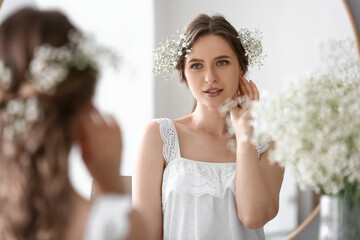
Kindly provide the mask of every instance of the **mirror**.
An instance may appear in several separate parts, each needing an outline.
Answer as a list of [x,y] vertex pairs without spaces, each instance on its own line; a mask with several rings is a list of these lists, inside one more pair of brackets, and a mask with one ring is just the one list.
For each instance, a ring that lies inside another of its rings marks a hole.
[[[320,64],[318,44],[330,38],[335,39],[353,36],[352,28],[345,8],[342,2],[333,0],[327,1],[262,1],[258,0],[252,1],[227,1],[223,2],[203,0],[194,1],[157,0],[155,11],[155,42],[159,42],[168,36],[175,34],[177,29],[181,30],[196,15],[203,12],[211,14],[222,13],[236,28],[247,27],[252,29],[256,27],[263,31],[263,38],[264,51],[268,55],[261,69],[249,69],[248,79],[253,79],[259,88],[262,94],[266,92],[270,94],[282,86],[284,78],[289,75],[302,73],[312,69]],[[265,227],[266,239],[283,239],[295,229],[313,211],[315,198],[311,191],[299,191],[290,171],[286,171],[281,192],[279,213],[276,218],[268,223]],[[177,118],[189,113],[192,104],[191,97],[185,86],[181,86],[176,78],[166,81],[159,77],[155,82],[155,117],[164,117]],[[317,237],[316,227],[309,234]],[[301,239],[315,239],[305,237]]]
[[[27,5],[43,8],[56,8],[66,13],[74,23],[87,32],[92,33],[98,41],[111,47],[118,51],[122,58],[121,70],[116,72],[106,69],[100,82],[95,102],[101,110],[115,115],[122,127],[124,147],[121,175],[131,175],[133,170],[133,162],[137,155],[137,151],[146,123],[152,119],[161,117],[176,118],[183,116],[190,111],[192,100],[188,90],[175,79],[166,80],[152,76],[153,58],[152,51],[158,42],[182,29],[193,17],[200,13],[216,14],[221,12],[236,28],[247,27],[251,29],[258,28],[263,32],[263,46],[267,57],[261,69],[250,69],[247,79],[253,79],[262,93],[266,92],[270,94],[282,85],[282,79],[287,75],[301,73],[311,69],[319,64],[318,43],[329,38],[343,38],[354,34],[343,2],[335,0],[303,1],[298,0],[292,1],[275,0],[271,1],[252,0],[244,1],[230,0],[226,1],[204,0],[193,1],[157,0],[118,1],[114,0],[93,1],[47,0],[31,0],[11,1],[4,1],[1,11],[0,21],[17,8]],[[277,217],[264,227],[268,239],[281,239],[296,228],[312,210],[313,206],[312,192],[299,192],[290,172],[286,172],[281,192],[280,209]],[[71,175],[79,192],[89,198],[91,190],[91,179],[83,167],[75,148],[72,156]]]

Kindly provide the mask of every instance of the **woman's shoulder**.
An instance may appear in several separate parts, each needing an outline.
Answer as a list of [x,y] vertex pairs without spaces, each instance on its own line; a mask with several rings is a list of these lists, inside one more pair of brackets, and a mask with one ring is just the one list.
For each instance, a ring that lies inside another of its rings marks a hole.
[[161,140],[160,132],[159,127],[161,120],[162,119],[154,119],[150,121],[146,124],[144,136],[145,137],[157,138]]
[[[147,123],[142,139],[142,142],[139,153],[140,154],[139,159],[142,159],[147,161],[153,162],[153,160],[149,160],[151,159],[155,159],[154,161],[158,161],[157,158],[158,159],[162,160],[163,150],[163,140],[160,131],[159,127],[159,123],[155,120],[152,120]],[[160,162],[163,163],[163,161]]]
[[145,135],[153,137],[155,137],[162,142],[164,139],[168,138],[167,134],[170,133],[166,130],[172,130],[172,132],[175,132],[182,131],[182,129],[190,126],[191,120],[188,114],[187,116],[173,120],[168,118],[160,118],[154,119],[149,122],[146,127]]
[[161,129],[171,129],[175,128],[175,131],[178,127],[182,128],[181,127],[187,126],[190,124],[190,120],[189,116],[187,116],[180,118],[176,119],[162,118],[155,119],[149,123],[147,127],[151,129],[160,129],[160,133],[161,131]]
[[167,129],[171,129],[175,126],[174,125],[172,120],[168,118],[156,118],[158,119],[153,119],[148,122],[145,128],[145,130],[144,137],[145,141],[150,141],[154,144],[157,143],[157,145],[162,146],[163,142],[166,137]]

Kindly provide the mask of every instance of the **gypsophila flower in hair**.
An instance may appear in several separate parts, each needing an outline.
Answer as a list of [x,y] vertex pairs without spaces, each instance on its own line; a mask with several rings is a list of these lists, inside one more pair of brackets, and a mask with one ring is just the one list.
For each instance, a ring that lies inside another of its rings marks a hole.
[[55,90],[55,87],[66,78],[68,74],[69,68],[68,64],[70,63],[72,57],[71,50],[66,47],[54,48],[49,45],[43,45],[35,50],[34,57],[30,65],[30,72],[31,76],[30,78],[34,83],[37,89],[41,92],[52,94]]
[[6,106],[6,121],[8,124],[4,127],[3,132],[3,136],[5,140],[10,141],[16,141],[21,138],[26,131],[29,124],[33,123],[42,119],[43,114],[36,97],[25,99],[14,99],[9,101]]
[[11,69],[5,66],[4,62],[1,59],[0,62],[0,81],[1,87],[2,87],[6,90],[10,88],[11,87],[11,83],[12,77]]
[[263,54],[263,50],[262,39],[263,38],[262,34],[259,29],[255,29],[255,31],[250,31],[249,29],[245,28],[241,28],[238,32],[238,38],[241,42],[245,50],[245,54],[248,58],[250,67],[253,67],[257,65],[259,69],[263,65],[262,61],[265,59],[266,55]]
[[28,76],[35,86],[39,91],[48,94],[52,94],[56,90],[56,86],[64,80],[65,80],[69,73],[71,67],[80,71],[85,69],[87,67],[91,67],[95,69],[99,69],[99,64],[107,60],[109,63],[113,64],[117,62],[117,56],[112,51],[105,47],[99,45],[90,37],[75,31],[71,31],[69,34],[69,43],[59,47],[55,47],[48,45],[42,45],[35,49],[34,56],[30,64]]
[[[154,50],[155,62],[155,67],[153,68],[153,72],[156,76],[162,74],[166,78],[172,76],[176,68],[177,62],[180,56],[184,55],[186,58],[191,51],[189,42],[186,41],[186,36],[183,32],[177,41],[174,35],[167,38],[162,42],[158,43],[161,45]],[[241,42],[246,52],[245,53],[249,60],[249,65],[253,67],[254,66],[258,65],[259,69],[263,65],[262,61],[265,59],[266,55],[263,54],[262,37],[261,32],[257,29],[253,32],[248,29],[244,28],[238,31],[238,38]]]
[[[154,50],[155,62],[155,67],[153,68],[153,72],[156,76],[162,73],[166,77],[171,77],[176,67],[177,63],[179,57],[185,54],[185,57],[187,57],[187,54],[192,51],[189,48],[189,44],[186,40],[186,36],[184,33],[180,35],[177,41],[173,35],[167,38],[162,42],[158,44],[161,45]],[[185,28],[184,30],[183,32],[185,32]]]

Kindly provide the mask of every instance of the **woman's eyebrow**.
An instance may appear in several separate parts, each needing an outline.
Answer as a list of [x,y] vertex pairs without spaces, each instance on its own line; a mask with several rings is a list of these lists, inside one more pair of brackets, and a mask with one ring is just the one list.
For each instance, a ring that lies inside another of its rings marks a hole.
[[187,62],[189,63],[194,62],[204,62],[204,60],[195,58],[191,59]]
[[227,58],[232,58],[230,56],[226,55],[221,55],[219,56],[213,59],[215,59],[215,60]]
[[[193,58],[189,60],[188,63],[195,62],[204,62],[204,60],[202,59],[197,58]],[[215,57],[214,60],[222,59],[227,58],[231,58],[230,56],[226,55],[222,55]]]

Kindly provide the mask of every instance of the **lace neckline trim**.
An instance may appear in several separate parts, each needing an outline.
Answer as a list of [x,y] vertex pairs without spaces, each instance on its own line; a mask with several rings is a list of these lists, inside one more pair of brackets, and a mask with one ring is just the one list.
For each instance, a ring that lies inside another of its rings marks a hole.
[[[159,119],[155,120],[159,123],[159,125],[161,136],[164,142],[163,149],[163,154],[166,161],[167,162],[169,162],[174,159],[181,158],[196,162],[208,164],[224,164],[226,163],[219,162],[207,162],[199,161],[182,157],[181,155],[181,151],[177,132],[175,125],[171,119],[165,118],[161,118],[163,119]],[[266,142],[260,142],[256,144],[256,149],[258,153],[258,157],[259,159],[261,153],[265,152],[269,147],[269,144],[270,140]],[[234,163],[228,162],[226,162],[231,164],[235,164],[235,161]]]
[[208,162],[195,160],[187,158],[181,157],[182,156],[175,158],[174,157],[173,161],[185,160],[186,161],[196,163],[210,165],[234,165],[237,163],[235,162]]

